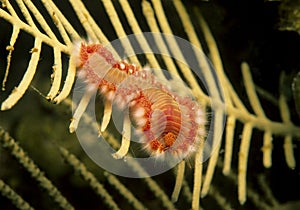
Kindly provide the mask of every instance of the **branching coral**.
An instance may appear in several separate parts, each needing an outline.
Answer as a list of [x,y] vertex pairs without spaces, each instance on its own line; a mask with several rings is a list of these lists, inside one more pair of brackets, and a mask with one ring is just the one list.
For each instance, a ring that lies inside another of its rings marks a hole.
[[24,210],[27,209],[33,210],[33,209],[27,202],[23,200],[21,196],[20,196],[14,191],[5,183],[1,180],[0,181],[0,190],[2,194],[2,195],[8,197],[17,208],[20,209]]
[[[183,79],[188,83],[195,98],[203,105],[208,107],[213,104],[214,115],[213,126],[215,131],[213,142],[214,151],[209,160],[207,170],[203,172],[202,160],[204,145],[201,145],[195,157],[194,185],[191,204],[193,209],[199,209],[199,197],[208,194],[219,156],[223,127],[224,113],[227,117],[226,122],[225,149],[223,171],[223,175],[230,175],[235,130],[237,121],[241,122],[243,126],[239,151],[238,176],[238,199],[241,204],[245,203],[247,190],[246,181],[248,156],[253,130],[258,129],[263,132],[263,165],[268,168],[272,166],[272,139],[274,135],[284,136],[284,144],[285,158],[288,166],[293,169],[296,165],[293,149],[293,140],[300,137],[300,127],[292,123],[285,95],[281,91],[278,101],[282,122],[275,122],[267,117],[262,107],[256,92],[249,65],[245,61],[241,65],[242,73],[246,90],[253,113],[249,111],[239,97],[224,70],[221,58],[215,41],[208,26],[198,10],[193,11],[206,41],[201,44],[189,15],[181,1],[176,0],[171,2],[177,12],[178,18],[184,29],[188,39],[192,44],[201,49],[205,46],[208,50],[212,62],[215,68],[217,77],[223,90],[223,97],[219,93],[216,82],[211,74],[207,63],[202,64],[203,73],[208,85],[210,95],[206,94],[199,85],[191,70],[179,62],[174,62],[169,57],[163,56],[163,61],[169,71],[175,75],[183,75]],[[12,92],[6,100],[2,102],[1,111],[11,109],[23,96],[30,85],[36,73],[43,45],[49,45],[53,50],[53,65],[52,84],[46,98],[56,103],[64,101],[70,93],[76,77],[75,60],[71,57],[68,61],[67,75],[63,84],[63,55],[72,55],[74,42],[82,39],[79,34],[55,3],[51,1],[42,0],[45,11],[52,19],[54,26],[50,27],[49,21],[36,5],[29,0],[15,0],[16,6],[12,6],[10,2],[3,0],[0,12],[0,17],[10,23],[13,27],[9,45],[7,47],[8,52],[6,73],[3,82],[3,90],[5,86],[5,82],[9,82],[9,71],[13,56],[14,47],[21,31],[25,32],[34,38],[30,60],[26,71],[20,83]],[[123,26],[125,21],[129,26],[131,31],[136,34],[142,33],[142,29],[132,8],[127,0],[120,0],[119,3],[126,18],[125,20],[121,20],[113,1],[102,1],[103,6],[117,36],[122,37],[127,35]],[[168,34],[174,34],[165,13],[161,0],[152,0],[151,3],[147,1],[141,1],[142,10],[145,19],[151,32],[162,32]],[[70,0],[70,3],[91,42],[98,42],[108,45],[109,41],[102,29],[104,26],[96,23],[81,0]],[[96,189],[102,197],[106,198],[110,206],[117,206],[100,186],[93,185],[94,177],[71,155],[65,150],[61,149],[62,154],[69,164],[85,176]],[[176,201],[183,185],[183,194],[189,195],[189,191],[184,177],[185,163],[181,162],[178,167],[175,189],[171,200]],[[146,184],[169,210],[175,207],[166,194],[160,189],[158,184],[150,178],[145,178]],[[184,59],[184,55],[175,40],[169,39],[165,42],[161,39],[156,39],[155,43],[162,48],[169,47],[170,53],[175,53]],[[152,53],[148,53],[146,57],[147,61],[152,68],[161,69],[161,64]],[[114,149],[120,147],[118,141],[112,136],[104,132]],[[138,42],[142,48],[151,49],[146,40],[141,36]],[[128,199],[138,209],[144,207],[133,197],[129,195]],[[108,123],[112,111],[105,107],[104,122]],[[132,47],[128,40],[122,39],[126,51],[133,52]],[[113,186],[117,186],[115,177],[106,173],[107,178],[111,181]],[[130,61],[140,65],[140,61],[137,56],[131,56]],[[72,121],[71,131],[75,130],[77,121]],[[84,108],[83,107],[77,118],[83,116]],[[22,14],[17,14],[16,7],[20,10]],[[119,187],[120,191],[124,192],[125,188]],[[201,174],[206,174],[203,180]],[[164,77],[161,71],[160,77]],[[83,103],[88,102],[84,98]]]
[[[67,201],[65,197],[62,196],[60,192],[44,174],[33,161],[25,152],[15,141],[4,129],[0,127],[0,138],[1,144],[4,148],[9,150],[11,153],[19,162],[31,175],[40,185],[43,189],[47,191],[50,196],[53,197],[54,201],[63,209],[74,209],[72,205]],[[27,204],[22,201],[17,194],[14,194],[12,190],[7,186],[3,183],[1,188],[5,196],[8,192],[12,192],[10,197],[8,196],[12,201],[18,205],[26,207]]]

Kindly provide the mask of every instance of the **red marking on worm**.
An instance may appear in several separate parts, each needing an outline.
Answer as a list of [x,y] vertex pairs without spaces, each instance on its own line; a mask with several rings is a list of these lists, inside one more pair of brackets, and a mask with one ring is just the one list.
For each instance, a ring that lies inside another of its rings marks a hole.
[[129,112],[132,122],[136,129],[142,133],[144,137],[143,143],[148,151],[153,154],[162,154],[166,152],[180,157],[184,157],[191,154],[198,149],[199,142],[205,137],[205,132],[204,128],[205,122],[205,113],[198,104],[189,97],[181,97],[159,82],[155,76],[148,71],[129,63],[125,61],[116,61],[110,51],[100,44],[93,44],[87,45],[82,43],[80,47],[79,56],[79,74],[81,73],[88,84],[97,85],[100,92],[106,100],[114,100],[120,108],[129,108]]

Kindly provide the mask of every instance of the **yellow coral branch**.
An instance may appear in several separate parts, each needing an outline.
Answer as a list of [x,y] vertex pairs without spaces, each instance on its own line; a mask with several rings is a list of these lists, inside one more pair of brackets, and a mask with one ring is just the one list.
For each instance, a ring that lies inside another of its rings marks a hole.
[[7,64],[5,73],[4,78],[2,82],[2,89],[4,92],[5,88],[5,87],[7,80],[10,68],[11,63],[12,53],[14,49],[14,45],[15,45],[17,39],[20,32],[20,28],[16,26],[13,26],[13,30],[10,41],[10,45],[6,47],[6,49],[7,51],[8,49],[9,53],[7,57]]
[[[282,120],[283,120],[283,122],[289,125],[293,123],[291,122],[290,118],[290,114],[289,109],[285,95],[283,92],[284,81],[285,77],[285,73],[283,71],[280,76],[280,86],[279,84],[280,90],[279,89],[280,93],[279,100],[278,102]],[[294,155],[293,144],[292,139],[292,135],[289,134],[285,136],[284,141],[284,147],[283,145],[286,161],[287,164],[291,169],[295,169],[296,165],[296,163]]]
[[59,49],[55,48],[53,49],[54,53],[54,64],[52,68],[53,70],[53,72],[51,76],[52,81],[51,88],[48,94],[47,95],[47,99],[53,100],[56,95],[58,94],[60,87],[62,76],[62,64],[61,53]]
[[129,117],[129,113],[127,116],[127,113],[125,117],[124,115],[123,129],[122,134],[122,139],[121,146],[118,151],[113,154],[113,157],[117,159],[123,158],[128,152],[130,144],[131,130],[131,123]]
[[[192,209],[199,209],[200,203],[200,194],[202,182],[203,166],[203,157],[204,147],[204,143],[205,142],[201,141],[199,147],[199,148],[195,156],[195,161],[194,180],[193,188],[192,201]],[[189,194],[188,192],[187,195]],[[186,191],[187,193],[187,190]]]
[[182,161],[177,165],[177,169],[175,185],[171,198],[172,198],[172,202],[176,202],[178,199],[179,195],[182,185],[184,178],[185,166],[185,162],[184,160]]
[[28,88],[35,74],[39,59],[41,50],[42,42],[39,38],[36,38],[35,41],[34,47],[33,47],[31,52],[32,54],[28,67],[20,83],[13,91],[6,100],[2,103],[1,108],[1,110],[5,110],[9,109],[15,105],[20,99]]
[[[122,45],[125,46],[125,50],[128,55],[132,55],[131,56],[130,60],[138,65],[140,65],[140,63],[134,52],[134,50],[132,47],[132,46],[127,38],[125,38],[127,35],[119,18],[118,14],[115,9],[111,1],[107,1],[103,0],[102,2],[111,21],[118,36],[122,38],[121,41]],[[131,15],[133,15],[132,13]]]
[[246,199],[246,189],[247,189],[246,185],[246,181],[247,167],[248,157],[251,139],[253,127],[254,126],[250,123],[246,123],[244,126],[244,128],[242,134],[242,138],[240,146],[239,154],[238,173],[238,198],[240,203],[243,204],[245,203]]
[[64,85],[61,91],[58,96],[57,96],[52,100],[56,103],[60,103],[60,102],[68,97],[70,93],[74,83],[76,74],[76,61],[75,61],[72,56],[69,61],[69,65],[68,67],[67,74]]
[[231,166],[232,154],[233,148],[234,134],[236,123],[236,118],[233,116],[228,116],[227,118],[226,127],[225,146],[224,164],[223,169],[223,173],[224,175],[228,175],[229,174],[231,170]]
[[[168,46],[169,47],[172,54],[176,54],[177,62],[176,62],[179,67],[179,68],[191,87],[192,92],[195,97],[197,98],[200,103],[210,103],[210,102],[209,98],[205,95],[199,86],[199,85],[193,74],[187,65],[183,64],[188,62],[186,62],[186,60],[183,55],[181,50],[173,37],[169,36],[171,37],[166,37]],[[169,34],[173,34],[171,28],[163,11],[164,11],[160,0],[152,0],[153,5],[160,27],[161,28],[163,33]],[[202,72],[205,76],[210,73],[208,72],[210,71],[206,60],[199,60],[202,58],[198,58],[198,61],[203,65],[199,67],[204,71]],[[152,9],[145,2],[144,5],[145,9],[143,10],[146,10],[146,6],[148,6],[147,11],[151,14]],[[147,14],[144,12],[146,18],[148,18],[148,12]],[[210,85],[208,85],[210,90],[212,90]],[[174,71],[174,72],[177,76],[177,72]],[[199,44],[199,46],[196,46],[201,49]],[[178,61],[183,61],[185,62],[180,62]],[[204,78],[207,79],[206,77]]]
[[11,24],[20,28],[20,29],[25,31],[34,37],[38,38],[48,45],[54,48],[58,48],[63,52],[67,54],[70,54],[70,48],[63,44],[57,41],[52,39],[46,35],[37,30],[31,26],[23,22],[18,18],[11,15],[2,9],[0,9],[0,17],[11,23]]
[[80,38],[79,34],[76,31],[66,18],[53,2],[52,0],[41,0],[41,1],[47,10],[50,16],[51,15],[52,17],[54,22],[57,26],[60,32],[66,43],[67,45],[68,43],[68,42],[66,38],[64,38],[64,32],[62,33],[63,29],[62,31],[60,24],[61,23],[70,36],[72,40],[79,40]]

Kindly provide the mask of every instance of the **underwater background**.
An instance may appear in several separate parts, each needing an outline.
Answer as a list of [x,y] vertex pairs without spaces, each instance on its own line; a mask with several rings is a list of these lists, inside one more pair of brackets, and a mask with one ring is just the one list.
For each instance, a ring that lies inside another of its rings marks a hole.
[[[117,188],[111,184],[114,178],[94,163],[83,151],[75,135],[69,133],[69,125],[72,114],[71,107],[64,103],[54,104],[49,102],[33,89],[35,88],[45,94],[51,85],[49,77],[52,73],[53,57],[50,47],[44,46],[42,52],[37,71],[31,86],[20,101],[10,110],[0,112],[0,178],[35,209],[59,209],[64,207],[60,206],[45,188],[39,186],[38,178],[34,178],[19,162],[13,154],[21,149],[4,141],[3,132],[8,133],[35,164],[75,209],[112,209],[98,191],[96,182],[102,185],[121,209],[132,209],[133,207]],[[206,21],[218,45],[225,71],[233,87],[247,108],[251,109],[242,78],[241,63],[247,60],[264,111],[271,121],[282,121],[276,100],[282,92],[286,97],[291,115],[291,121],[296,125],[300,126],[299,104],[293,96],[292,84],[300,68],[300,14],[300,3],[296,1],[203,1],[191,0],[183,2],[190,15],[197,32],[201,34],[195,12],[199,10]],[[300,199],[299,136],[292,140],[296,163],[294,168],[288,167],[284,157],[283,144],[284,136],[273,136],[272,165],[269,169],[262,165],[262,131],[255,129],[252,136],[247,169],[247,187],[264,204],[260,205],[248,198],[244,206],[240,204],[237,197],[237,180],[235,175],[231,178],[223,175],[221,166],[217,165],[212,184],[212,192],[201,200],[201,208],[206,209],[238,209],[300,209]],[[0,103],[7,98],[11,91],[20,81],[26,70],[30,56],[29,52],[32,47],[33,38],[25,33],[21,33],[15,47],[5,91],[0,92]],[[116,178],[148,209],[165,209],[143,179]],[[105,14],[103,5],[97,1],[83,1],[98,24],[111,41],[117,38],[112,26]],[[12,32],[12,25],[0,18],[0,81],[4,78],[7,61],[7,48]],[[186,34],[182,30],[171,1],[163,1],[165,13],[175,35],[186,39]],[[172,193],[175,181],[174,171],[170,171],[152,178],[169,197]],[[68,1],[54,1],[82,36],[86,35],[76,18]],[[238,168],[239,139],[243,128],[242,123],[236,122],[233,150],[232,169],[236,175]],[[140,1],[136,0],[129,2],[141,26],[145,31],[149,30],[144,20]],[[0,209],[19,209],[8,197],[3,195],[0,199]],[[126,32],[130,34],[130,26],[124,21],[125,17],[118,1],[113,1]],[[191,209],[191,203],[180,194],[179,200],[173,205],[178,209]],[[193,181],[193,165],[186,167],[185,178],[191,188]],[[84,177],[81,172],[81,162],[90,175],[96,179]],[[227,205],[222,206],[215,201],[215,195],[222,197]],[[284,82],[279,86],[281,72],[285,72]],[[66,69],[68,56],[64,55],[63,69]],[[67,158],[72,159],[78,170],[71,165]],[[42,8],[42,2],[34,1],[38,8]],[[220,158],[224,153],[224,144],[220,151]],[[77,156],[74,161],[69,153]],[[120,138],[119,134],[113,134],[116,138]],[[0,191],[4,194],[4,186]],[[203,165],[207,168],[207,161]],[[59,148],[65,148],[67,152]],[[15,1],[10,4],[16,5]]]

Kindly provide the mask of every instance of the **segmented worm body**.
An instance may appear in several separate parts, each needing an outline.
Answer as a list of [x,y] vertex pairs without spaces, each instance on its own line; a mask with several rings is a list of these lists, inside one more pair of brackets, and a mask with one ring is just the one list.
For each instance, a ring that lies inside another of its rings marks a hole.
[[116,61],[110,51],[101,44],[89,44],[81,43],[78,58],[79,77],[83,79],[90,85],[97,87],[100,93],[106,101],[116,104],[122,110],[127,109],[130,116],[131,122],[141,137],[140,142],[144,144],[144,148],[152,155],[163,154],[170,154],[182,158],[190,155],[197,150],[200,141],[204,139],[205,133],[205,113],[199,105],[189,97],[180,96],[158,80],[151,72],[133,64],[130,64],[125,61]]

